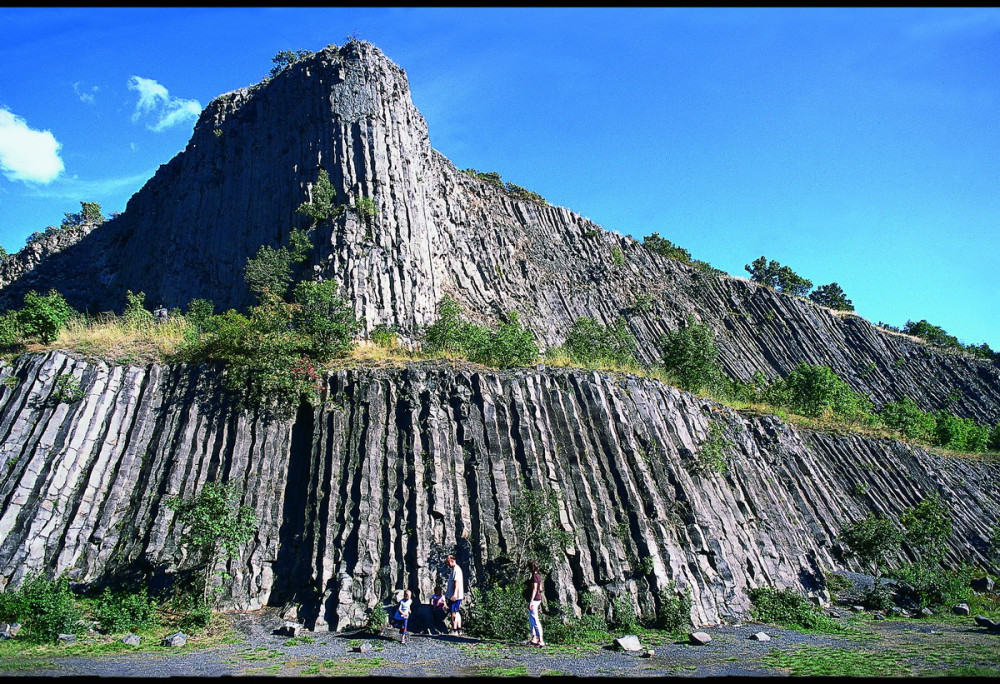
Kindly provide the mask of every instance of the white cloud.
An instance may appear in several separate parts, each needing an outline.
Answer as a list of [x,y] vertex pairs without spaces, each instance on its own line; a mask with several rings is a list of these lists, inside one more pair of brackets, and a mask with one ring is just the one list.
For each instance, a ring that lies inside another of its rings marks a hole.
[[90,104],[95,101],[95,93],[99,90],[99,86],[93,86],[88,89],[80,84],[83,82],[75,82],[72,86],[74,91],[78,96],[82,102]]
[[58,153],[61,145],[50,131],[40,131],[30,128],[24,119],[14,114],[8,108],[0,107],[0,170],[11,180],[48,184],[58,177],[65,167]]
[[160,132],[170,127],[184,123],[185,121],[197,119],[203,108],[197,100],[187,100],[170,96],[166,88],[154,80],[132,75],[128,82],[128,88],[139,92],[139,99],[132,117],[132,121],[138,121],[143,115],[149,115],[156,120],[151,124],[147,124],[147,128],[156,132]]

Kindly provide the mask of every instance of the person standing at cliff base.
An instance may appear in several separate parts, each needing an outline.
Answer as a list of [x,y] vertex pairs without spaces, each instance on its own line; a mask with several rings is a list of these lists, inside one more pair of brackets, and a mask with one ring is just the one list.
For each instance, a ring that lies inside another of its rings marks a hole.
[[458,566],[454,556],[449,555],[445,562],[451,570],[448,580],[445,595],[450,603],[449,609],[451,617],[451,629],[453,634],[460,634],[462,629],[460,609],[462,601],[464,598],[464,581],[462,569]]
[[545,646],[539,610],[542,600],[542,580],[537,562],[531,560],[529,564],[530,576],[526,582],[525,591],[525,597],[527,601],[530,636],[525,645],[535,645],[541,647]]

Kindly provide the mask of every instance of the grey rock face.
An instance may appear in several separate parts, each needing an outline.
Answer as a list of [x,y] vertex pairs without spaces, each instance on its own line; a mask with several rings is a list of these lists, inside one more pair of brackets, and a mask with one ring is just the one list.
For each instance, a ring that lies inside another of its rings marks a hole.
[[[717,334],[721,362],[728,375],[747,381],[757,370],[769,376],[785,375],[800,363],[825,364],[878,405],[910,396],[924,411],[942,408],[993,425],[1000,419],[1000,367],[993,363],[937,352],[909,337],[886,332],[853,315],[840,314],[739,278],[710,276],[697,269],[649,252],[630,238],[608,232],[567,209],[512,198],[500,189],[465,175],[431,147],[425,121],[411,102],[406,74],[371,45],[356,42],[297,63],[266,83],[219,96],[205,108],[185,149],[169,162],[130,200],[126,212],[48,258],[32,258],[30,270],[0,274],[0,309],[19,305],[26,289],[58,287],[75,307],[97,311],[124,308],[126,290],[144,291],[149,302],[184,308],[195,296],[213,300],[219,311],[252,303],[242,277],[246,261],[260,246],[285,244],[292,229],[309,227],[309,220],[295,211],[311,194],[320,168],[329,172],[339,206],[349,207],[360,197],[374,200],[378,213],[368,221],[349,209],[315,227],[313,259],[299,275],[316,272],[336,280],[370,330],[379,323],[395,326],[411,344],[420,327],[433,322],[435,305],[445,293],[456,296],[476,322],[493,323],[514,309],[545,346],[561,344],[574,320],[587,315],[608,324],[624,316],[644,362],[658,360],[658,337],[682,326],[689,317],[709,325]],[[638,312],[634,305],[638,296],[653,298],[649,311]],[[620,249],[625,264],[615,267],[610,255]]]
[[[108,365],[54,353],[21,356],[12,367],[0,365],[0,376],[21,379],[13,389],[0,382],[0,464],[8,464],[0,483],[0,584],[17,585],[29,571],[76,569],[82,582],[110,574],[139,574],[161,584],[191,565],[166,499],[197,493],[208,479],[235,482],[257,517],[260,530],[238,558],[217,568],[232,576],[221,587],[227,607],[246,609],[277,605],[308,627],[325,622],[332,631],[363,625],[371,608],[388,601],[400,586],[410,587],[422,603],[445,574],[444,557],[455,553],[470,587],[481,587],[491,562],[509,551],[514,535],[510,512],[526,488],[558,492],[560,524],[574,542],[550,574],[554,600],[578,610],[582,593],[607,610],[624,593],[644,612],[655,613],[662,591],[674,586],[690,589],[696,626],[738,618],[750,609],[747,590],[764,584],[810,591],[821,568],[847,569],[832,548],[842,526],[875,511],[895,519],[930,492],[940,492],[951,507],[955,527],[946,556],[949,563],[972,563],[990,574],[998,571],[978,547],[963,540],[987,538],[998,513],[974,503],[998,499],[997,466],[988,462],[941,457],[888,440],[797,430],[772,417],[747,416],[647,378],[563,369],[492,371],[469,365],[424,362],[393,369],[344,369],[327,377],[327,402],[283,421],[233,409],[226,401],[213,367]],[[726,474],[694,475],[685,466],[685,454],[696,451],[713,421],[722,426],[730,459]],[[86,396],[71,404],[47,401],[63,373],[78,378]],[[861,472],[877,495],[860,502],[849,493]],[[639,569],[628,559],[649,558]]]

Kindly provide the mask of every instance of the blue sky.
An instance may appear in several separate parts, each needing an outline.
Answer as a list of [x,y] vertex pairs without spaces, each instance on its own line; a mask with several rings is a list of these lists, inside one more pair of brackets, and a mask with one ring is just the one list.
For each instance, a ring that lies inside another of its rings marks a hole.
[[789,266],[818,285],[838,281],[862,317],[899,326],[923,318],[967,342],[1000,348],[1000,291],[995,274],[1000,219],[1000,10],[991,8],[927,9],[417,9],[410,8],[244,9],[22,9],[0,8],[0,204],[0,245],[15,252],[32,232],[56,224],[83,201],[99,201],[106,213],[120,210],[156,169],[185,146],[198,111],[219,94],[260,81],[278,50],[319,49],[353,34],[378,46],[408,73],[414,102],[427,119],[432,145],[460,166],[493,171],[612,230],[640,238],[654,231],[731,274],[746,276],[743,266],[762,254]]

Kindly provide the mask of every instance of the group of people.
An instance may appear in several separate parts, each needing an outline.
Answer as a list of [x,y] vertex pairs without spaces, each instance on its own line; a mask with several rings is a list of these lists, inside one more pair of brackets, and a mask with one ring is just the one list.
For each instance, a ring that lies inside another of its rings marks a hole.
[[[431,606],[436,631],[462,635],[462,625],[461,606],[464,599],[464,574],[454,557],[450,555],[445,561],[450,570],[445,589],[438,584],[431,599]],[[526,600],[529,623],[529,638],[525,645],[545,646],[539,610],[543,597],[543,583],[538,564],[531,560],[529,567],[531,575],[526,582],[524,594]],[[408,588],[403,594],[394,616],[394,620],[400,632],[401,644],[406,644],[409,619],[412,612],[412,593]]]

